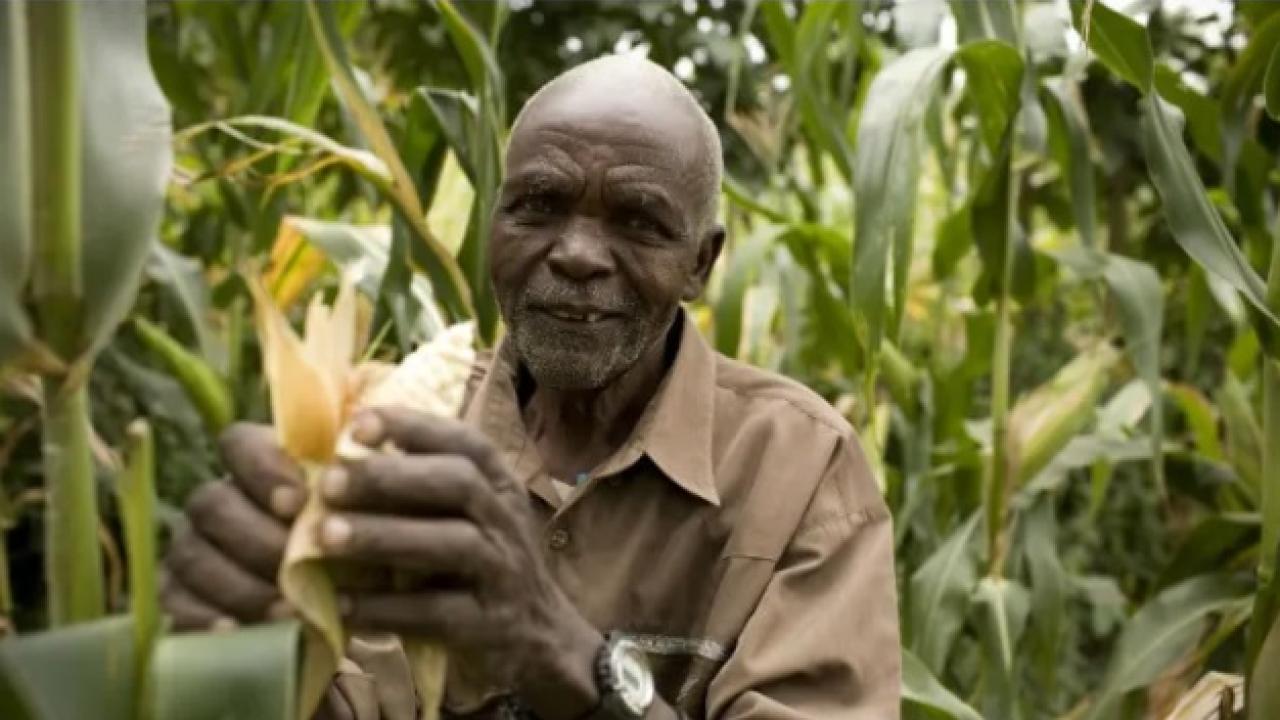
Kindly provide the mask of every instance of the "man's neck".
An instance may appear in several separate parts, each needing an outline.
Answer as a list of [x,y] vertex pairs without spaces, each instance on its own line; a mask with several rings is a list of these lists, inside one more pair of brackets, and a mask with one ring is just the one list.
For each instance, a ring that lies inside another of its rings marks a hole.
[[661,383],[674,356],[672,352],[679,340],[681,319],[678,315],[672,328],[648,348],[634,366],[603,388],[591,390],[563,390],[536,386],[525,404],[523,414],[527,429],[537,445],[549,472],[555,477],[572,481],[580,473],[587,472],[610,456],[627,441]]

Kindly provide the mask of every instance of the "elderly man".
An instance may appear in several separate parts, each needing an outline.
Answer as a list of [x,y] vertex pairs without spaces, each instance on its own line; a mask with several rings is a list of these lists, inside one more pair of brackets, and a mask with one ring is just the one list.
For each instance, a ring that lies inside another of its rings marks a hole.
[[[372,411],[357,418],[356,438],[375,448],[391,440],[404,454],[380,454],[330,470],[322,488],[332,512],[323,525],[322,544],[333,556],[416,574],[410,590],[353,591],[343,600],[349,626],[429,636],[447,643],[454,658],[446,707],[457,715],[569,718],[840,718],[876,720],[898,717],[899,655],[890,518],[851,426],[817,396],[793,381],[729,360],[713,352],[680,308],[702,293],[725,236],[715,221],[722,160],[716,129],[687,90],[665,70],[643,59],[612,57],[580,65],[547,84],[526,104],[512,131],[490,245],[490,272],[509,333],[495,354],[477,367],[462,422],[400,412]],[[174,542],[166,605],[185,627],[260,621],[281,611],[273,583],[289,520],[303,502],[298,473],[263,427],[239,426],[226,433],[222,449],[233,480],[202,488],[188,508],[193,530]],[[371,683],[394,684],[388,673],[371,672]],[[383,717],[393,694],[381,687]]]

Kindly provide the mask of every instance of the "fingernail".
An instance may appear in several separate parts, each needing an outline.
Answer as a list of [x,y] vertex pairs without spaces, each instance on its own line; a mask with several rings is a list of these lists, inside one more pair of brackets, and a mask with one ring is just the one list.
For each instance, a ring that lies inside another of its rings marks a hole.
[[286,518],[291,518],[300,511],[304,502],[303,493],[297,488],[286,486],[278,486],[271,491],[270,502],[273,511],[276,515]]
[[350,541],[353,531],[350,522],[338,516],[329,516],[324,521],[321,528],[321,542],[324,547],[336,550],[343,549]]
[[375,446],[380,443],[383,433],[383,424],[381,418],[375,413],[368,411],[362,411],[353,418],[351,426],[351,435],[357,441],[368,446]]
[[283,620],[292,618],[296,616],[296,611],[293,605],[283,598],[272,603],[267,610],[267,617],[272,620]]
[[340,500],[346,495],[349,485],[349,475],[346,469],[338,465],[327,470],[323,479],[322,487],[324,495],[327,499],[334,500]]
[[237,628],[239,624],[235,619],[228,616],[220,616],[210,624],[210,631],[216,633],[221,633],[233,631]]

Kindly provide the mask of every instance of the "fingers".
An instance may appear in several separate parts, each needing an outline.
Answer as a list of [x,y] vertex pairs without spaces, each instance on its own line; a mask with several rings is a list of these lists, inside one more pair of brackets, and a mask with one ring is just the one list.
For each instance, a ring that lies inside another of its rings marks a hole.
[[407,515],[452,515],[483,519],[494,518],[499,508],[494,494],[473,462],[463,455],[393,455],[380,453],[327,470],[322,485],[325,500],[333,508],[393,513]]
[[473,577],[481,576],[487,568],[492,566],[492,552],[477,526],[466,520],[447,518],[427,520],[352,513],[329,515],[321,525],[321,544],[327,555],[429,573]]
[[222,433],[219,439],[220,452],[237,485],[262,509],[286,520],[295,517],[303,506],[306,496],[304,476],[300,467],[280,447],[274,431],[270,426],[240,422],[232,425]]
[[234,486],[226,482],[212,482],[199,486],[187,503],[187,515],[200,535],[241,566],[250,570],[261,578],[274,582],[284,551],[287,535],[286,526],[250,501]]
[[232,629],[237,626],[236,621],[213,606],[205,602],[183,586],[176,578],[170,576],[165,578],[161,593],[161,601],[165,611],[172,619],[176,630],[183,631],[193,631],[215,629]]
[[351,595],[343,601],[344,623],[356,628],[428,636],[442,639],[473,636],[479,624],[479,611],[474,596],[464,591],[454,590],[435,590],[423,592]]
[[280,599],[275,586],[239,566],[194,532],[186,532],[177,536],[171,546],[168,561],[169,568],[181,585],[220,610],[242,621],[255,621],[266,617],[271,606]]
[[402,408],[377,408],[363,411],[353,419],[352,434],[357,441],[371,447],[379,447],[388,440],[407,453],[429,453],[462,454],[469,458],[491,483],[501,483],[500,489],[512,489],[506,485],[514,486],[497,450],[482,434],[458,421]]

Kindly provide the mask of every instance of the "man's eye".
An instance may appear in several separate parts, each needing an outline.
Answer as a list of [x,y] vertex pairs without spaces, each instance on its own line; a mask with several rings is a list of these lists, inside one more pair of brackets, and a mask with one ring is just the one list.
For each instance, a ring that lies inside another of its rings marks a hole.
[[620,219],[621,224],[626,228],[638,232],[665,235],[666,231],[662,224],[646,214],[633,212],[624,214]]
[[553,196],[545,194],[532,194],[519,197],[509,206],[509,211],[517,214],[542,216],[554,214],[557,210],[558,204]]

